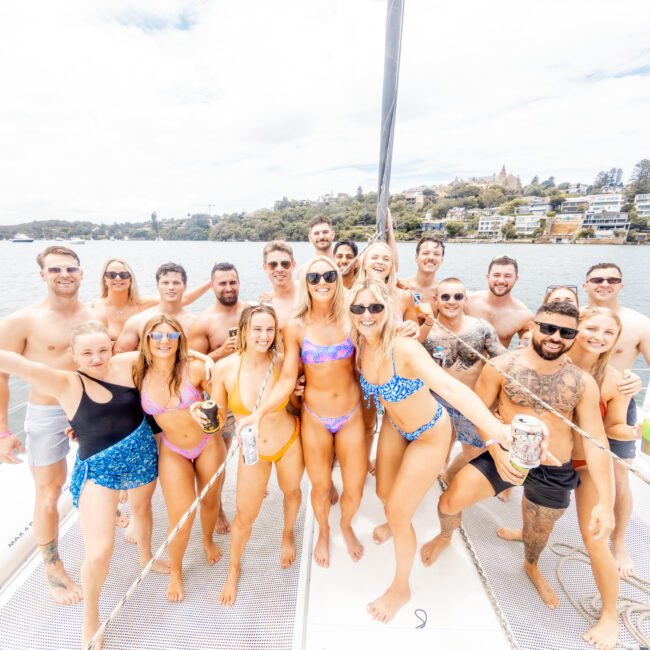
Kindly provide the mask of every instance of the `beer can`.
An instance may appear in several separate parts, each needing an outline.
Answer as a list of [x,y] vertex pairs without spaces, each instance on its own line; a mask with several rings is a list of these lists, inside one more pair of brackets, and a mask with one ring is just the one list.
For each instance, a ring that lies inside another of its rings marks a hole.
[[229,337],[233,337],[237,335],[238,331],[238,327],[231,327],[230,329],[229,327],[228,333]]
[[526,473],[531,469],[539,466],[544,432],[542,424],[540,420],[530,415],[516,415],[513,419],[511,424],[512,430],[512,441],[510,451],[510,462],[513,467],[521,472]]
[[247,426],[240,432],[242,455],[243,462],[247,465],[253,465],[257,463],[259,459],[255,429],[251,426]]
[[447,367],[447,348],[440,346],[436,346],[432,353],[432,358],[440,367],[445,368]]
[[219,422],[218,407],[217,403],[212,400],[208,400],[202,402],[199,408],[204,415],[209,419],[209,423],[202,428],[205,434],[212,434],[219,430],[220,423]]

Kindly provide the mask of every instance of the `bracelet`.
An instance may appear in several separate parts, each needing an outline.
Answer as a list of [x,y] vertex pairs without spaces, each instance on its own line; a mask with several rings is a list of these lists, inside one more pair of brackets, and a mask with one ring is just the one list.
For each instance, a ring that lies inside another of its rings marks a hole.
[[7,431],[0,432],[0,439],[3,439],[14,435],[14,433],[10,430],[5,430]]
[[486,441],[484,441],[484,445],[486,449],[495,444],[499,444],[498,441],[490,438]]

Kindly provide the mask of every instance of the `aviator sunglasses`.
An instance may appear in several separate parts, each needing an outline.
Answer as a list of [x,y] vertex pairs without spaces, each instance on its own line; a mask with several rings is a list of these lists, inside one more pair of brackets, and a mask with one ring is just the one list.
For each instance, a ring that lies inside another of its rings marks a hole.
[[271,261],[267,262],[267,266],[272,270],[276,269],[279,264],[283,269],[288,270],[291,266],[292,262],[288,260],[283,260],[279,261]]
[[540,332],[544,335],[552,335],[559,331],[560,337],[564,339],[571,340],[575,338],[578,333],[577,329],[566,327],[561,327],[553,324],[536,321],[533,321],[539,326]]
[[166,338],[171,341],[177,341],[181,337],[181,333],[176,331],[171,332],[149,332],[148,337],[157,342],[159,342]]
[[114,280],[118,278],[124,280],[131,278],[131,273],[127,271],[113,272],[115,271],[105,271],[104,276],[108,279]]
[[311,272],[306,274],[306,279],[309,284],[316,285],[320,283],[321,277],[327,284],[335,283],[337,278],[338,272],[335,270],[332,270],[322,273]]
[[444,293],[439,296],[439,297],[443,302],[447,302],[448,301],[453,297],[455,301],[460,301],[465,299],[465,294],[463,293],[456,293],[454,294]]
[[586,281],[593,284],[598,284],[607,283],[611,285],[617,285],[622,282],[622,278],[618,277],[592,277]]
[[376,303],[372,303],[368,305],[355,304],[351,304],[349,308],[351,312],[356,315],[361,315],[367,310],[371,314],[379,314],[384,310],[385,306],[384,304]]
[[81,269],[77,266],[68,266],[64,267],[58,266],[53,266],[47,268],[48,273],[53,274],[60,274],[65,271],[69,274],[73,275],[79,273]]

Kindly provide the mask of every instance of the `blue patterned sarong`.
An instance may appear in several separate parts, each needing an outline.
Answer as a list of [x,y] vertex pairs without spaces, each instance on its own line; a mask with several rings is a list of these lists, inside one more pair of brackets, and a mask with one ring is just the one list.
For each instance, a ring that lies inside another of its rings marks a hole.
[[73,499],[73,505],[77,508],[80,494],[86,480],[92,480],[97,484],[110,489],[119,490],[132,489],[146,484],[157,478],[158,472],[158,455],[157,446],[150,427],[144,418],[139,427],[127,436],[110,447],[82,461],[77,455],[72,475],[70,489]]

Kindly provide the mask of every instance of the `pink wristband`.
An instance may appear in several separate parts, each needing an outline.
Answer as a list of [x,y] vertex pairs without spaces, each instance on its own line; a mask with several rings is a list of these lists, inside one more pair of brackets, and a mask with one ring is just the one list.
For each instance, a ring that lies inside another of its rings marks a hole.
[[3,432],[0,432],[0,439],[2,439],[14,435],[12,431],[11,430],[7,430]]
[[489,439],[483,443],[486,449],[495,444],[498,444],[498,441],[493,439]]

